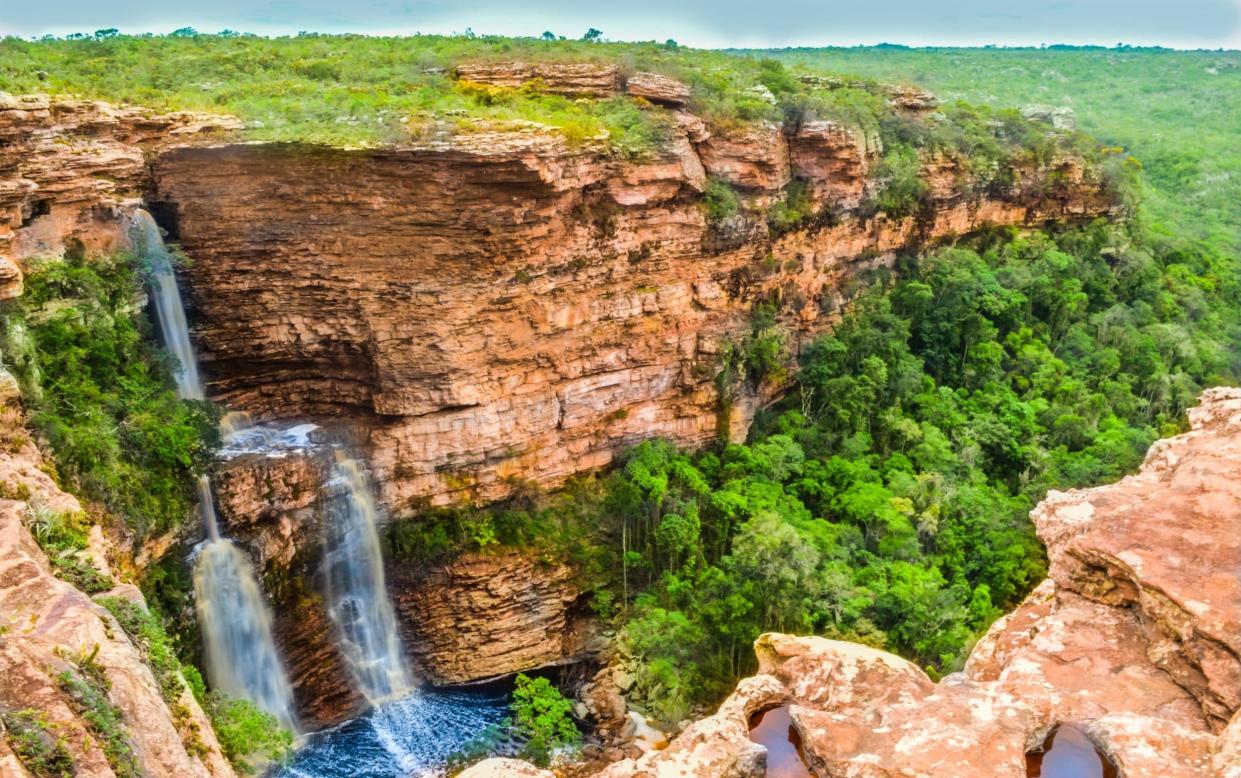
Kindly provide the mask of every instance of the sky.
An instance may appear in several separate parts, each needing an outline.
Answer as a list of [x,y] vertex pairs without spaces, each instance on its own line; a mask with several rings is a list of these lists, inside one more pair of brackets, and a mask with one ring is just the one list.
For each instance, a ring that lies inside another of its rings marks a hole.
[[602,30],[605,38],[615,40],[676,40],[681,44],[702,47],[759,47],[875,44],[885,42],[913,45],[1036,45],[1052,43],[1158,45],[1177,48],[1241,48],[1241,0],[959,0],[952,2],[917,0],[626,0],[592,4],[578,0],[201,0],[44,0],[0,0],[0,34],[26,36],[88,32],[112,26],[128,33],[164,33],[187,25],[205,33],[228,29],[274,36],[303,31],[379,34],[460,33],[469,28],[480,34],[538,35],[547,30],[569,37],[580,37],[589,26]]

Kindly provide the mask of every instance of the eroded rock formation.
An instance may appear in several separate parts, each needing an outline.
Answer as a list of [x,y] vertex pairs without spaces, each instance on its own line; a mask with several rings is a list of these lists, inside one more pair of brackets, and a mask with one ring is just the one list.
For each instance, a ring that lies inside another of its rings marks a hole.
[[[471,132],[412,148],[348,151],[277,144],[173,149],[153,160],[150,199],[158,216],[195,262],[188,274],[200,353],[212,396],[262,417],[338,416],[363,432],[383,501],[400,511],[419,501],[490,500],[505,496],[512,476],[554,487],[576,472],[601,467],[637,441],[658,435],[687,446],[744,433],[755,410],[782,387],[737,385],[726,408],[716,387],[723,352],[747,332],[756,302],[779,303],[791,366],[802,343],[829,325],[845,298],[844,279],[916,248],[992,225],[1031,225],[1103,215],[1113,206],[1092,171],[1068,157],[1048,168],[1015,171],[1016,186],[987,197],[966,197],[957,186],[961,171],[939,162],[926,170],[937,200],[921,217],[866,216],[859,209],[878,150],[877,140],[825,122],[808,123],[792,134],[773,124],[718,132],[681,110],[664,146],[644,159],[624,159],[537,127]],[[785,197],[796,178],[823,214],[786,234],[769,229],[763,208]],[[735,215],[709,223],[700,194],[709,175],[731,182],[744,205]]]
[[145,153],[180,142],[188,142],[207,133],[240,127],[240,122],[228,117],[182,112],[162,115],[146,109],[113,106],[104,102],[0,94],[0,299],[15,297],[22,291],[22,265],[27,258],[62,255],[67,246],[93,251],[114,249],[125,243],[118,206],[141,195],[145,173]]
[[[21,429],[20,416],[0,406],[0,483],[6,494],[0,501],[0,712],[13,713],[30,708],[42,715],[73,758],[77,776],[93,778],[114,775],[95,732],[56,678],[90,656],[111,685],[106,697],[120,712],[125,735],[144,774],[226,778],[234,773],[222,754],[210,723],[186,686],[173,705],[165,701],[156,678],[115,618],[86,594],[55,576],[25,523],[29,512],[81,512],[79,501],[60,490],[44,471],[39,451]],[[107,570],[106,541],[95,531],[88,553],[94,566]],[[0,746],[0,773],[16,776],[29,775],[7,748]],[[141,601],[141,596],[132,585],[122,584],[108,594]]]
[[570,566],[517,553],[502,554],[467,554],[445,564],[429,566],[390,564],[389,587],[396,602],[404,637],[420,677],[435,683],[462,683],[581,659],[592,632],[574,572]]
[[[664,750],[612,765],[599,774],[608,778],[671,776],[763,776],[766,753],[748,738],[748,717],[756,711],[788,703],[812,773],[819,776],[1026,776],[1025,756],[1059,723],[1078,725],[1126,777],[1238,776],[1241,644],[1241,389],[1212,389],[1190,413],[1192,431],[1153,445],[1140,472],[1110,486],[1052,494],[1031,513],[1051,559],[1050,576],[1012,613],[996,622],[974,649],[964,670],[934,683],[917,666],[886,652],[846,642],[768,634],[756,641],[759,675],[743,680],[715,715],[691,725]],[[503,765],[489,765],[487,775],[507,775]]]

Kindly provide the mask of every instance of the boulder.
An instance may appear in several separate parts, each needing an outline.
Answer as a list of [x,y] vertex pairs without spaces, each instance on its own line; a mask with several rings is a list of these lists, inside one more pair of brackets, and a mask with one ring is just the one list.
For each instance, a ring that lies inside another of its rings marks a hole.
[[672,107],[682,107],[688,102],[690,95],[690,89],[684,84],[672,78],[654,73],[646,72],[638,72],[628,78],[625,85],[625,91],[632,96],[645,98],[651,102]]

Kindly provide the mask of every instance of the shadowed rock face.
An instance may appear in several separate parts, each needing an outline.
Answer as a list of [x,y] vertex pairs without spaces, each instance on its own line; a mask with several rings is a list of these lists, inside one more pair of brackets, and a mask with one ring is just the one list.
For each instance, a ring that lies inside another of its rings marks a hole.
[[[1241,776],[1241,719],[1237,685],[1241,647],[1241,389],[1211,389],[1190,414],[1192,431],[1153,445],[1140,472],[1110,486],[1052,494],[1031,513],[1051,560],[1050,576],[1014,612],[996,622],[972,652],[964,671],[934,683],[915,665],[880,650],[822,638],[764,634],[755,645],[760,674],[742,681],[716,714],[690,726],[665,750],[614,764],[598,775],[612,778],[665,776],[763,776],[765,765],[744,732],[744,716],[756,710],[787,703],[812,773],[819,776],[1026,776],[1026,752],[1040,746],[1054,727],[1063,723],[1077,726],[1126,776]],[[514,775],[503,765],[489,765],[487,775]]]
[[[875,142],[825,122],[808,124],[791,137],[774,124],[714,134],[696,117],[680,111],[678,128],[661,151],[642,161],[613,158],[590,146],[568,148],[560,136],[537,128],[472,133],[417,148],[357,152],[272,144],[171,150],[152,161],[150,203],[195,263],[188,273],[199,350],[212,397],[265,418],[334,414],[364,432],[382,501],[399,510],[417,501],[492,500],[506,495],[511,475],[554,487],[574,473],[604,466],[629,445],[656,435],[690,446],[744,433],[755,410],[783,388],[736,386],[730,415],[721,413],[715,381],[723,347],[748,331],[752,308],[760,301],[779,301],[792,365],[800,345],[830,325],[854,273],[890,262],[895,254],[991,225],[1032,225],[1104,214],[1111,208],[1097,181],[1073,159],[1059,160],[1052,169],[1016,171],[1014,189],[985,199],[967,199],[954,187],[958,172],[942,160],[926,171],[938,196],[934,210],[917,219],[862,218],[856,210],[878,150]],[[781,236],[770,232],[760,207],[781,199],[795,176],[823,209],[841,214]],[[732,181],[749,209],[719,224],[707,223],[700,195],[707,174]]]
[[396,602],[404,640],[414,661],[419,678],[435,683],[462,683],[581,659],[591,628],[575,604],[582,595],[571,567],[513,553],[500,555],[467,554],[449,563],[426,568],[405,564],[390,565],[389,588]]

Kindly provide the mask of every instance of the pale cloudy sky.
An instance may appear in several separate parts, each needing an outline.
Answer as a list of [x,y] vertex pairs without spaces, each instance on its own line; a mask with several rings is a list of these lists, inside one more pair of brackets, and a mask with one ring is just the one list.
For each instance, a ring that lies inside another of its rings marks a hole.
[[1030,0],[870,0],[614,0],[605,4],[573,0],[335,0],[61,0],[0,0],[0,34],[31,36],[118,27],[124,32],[166,32],[185,25],[210,33],[224,28],[273,35],[308,31],[389,34],[462,32],[468,27],[479,33],[537,35],[546,30],[576,38],[590,26],[603,30],[607,38],[621,40],[673,38],[684,44],[706,47],[816,45],[891,42],[915,45],[1034,45],[1045,43],[1161,45],[1186,48],[1241,48],[1241,0],[1055,0],[1041,3]]

